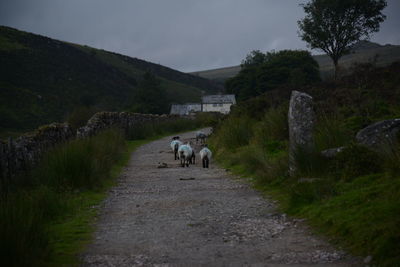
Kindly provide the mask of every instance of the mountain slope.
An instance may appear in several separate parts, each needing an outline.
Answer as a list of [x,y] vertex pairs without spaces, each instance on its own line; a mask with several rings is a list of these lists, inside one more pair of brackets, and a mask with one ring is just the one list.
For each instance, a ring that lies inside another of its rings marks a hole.
[[[342,57],[339,63],[341,67],[348,68],[353,64],[357,62],[360,63],[366,62],[374,60],[375,56],[378,55],[375,62],[377,66],[386,66],[396,61],[400,60],[400,45],[381,45],[376,43],[365,41],[361,41],[353,47],[353,52],[348,55]],[[240,70],[240,65],[228,67],[194,72],[189,73],[197,76],[216,81],[221,82],[236,75]],[[313,55],[314,59],[319,63],[322,78],[332,76],[334,71],[334,66],[329,56],[325,55]]]
[[84,105],[92,106],[100,110],[122,110],[128,107],[132,101],[137,85],[146,71],[152,72],[161,82],[161,87],[166,90],[167,96],[166,102],[182,102],[199,100],[203,90],[212,94],[222,89],[216,84],[208,80],[178,71],[156,64],[106,51],[64,42],[6,27],[0,26],[0,131],[9,130],[28,130],[53,121],[64,121],[67,115],[77,107]]

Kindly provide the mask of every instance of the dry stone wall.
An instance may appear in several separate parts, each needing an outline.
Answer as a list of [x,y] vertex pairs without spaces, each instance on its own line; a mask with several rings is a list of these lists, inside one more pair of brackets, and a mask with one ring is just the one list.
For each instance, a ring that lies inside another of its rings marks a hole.
[[41,127],[33,132],[24,135],[14,140],[10,138],[6,141],[0,141],[0,182],[12,177],[22,171],[28,170],[38,162],[43,154],[54,146],[75,138],[85,138],[94,135],[107,128],[116,127],[123,129],[125,131],[134,130],[135,126],[148,122],[163,122],[176,120],[180,116],[170,115],[160,115],[144,114],[124,112],[99,112],[92,117],[84,127],[78,129],[76,134],[67,123],[55,123]]
[[73,138],[75,135],[67,123],[55,123],[38,128],[33,132],[26,134],[14,140],[10,138],[5,142],[0,140],[0,174],[2,178],[11,177],[21,171],[25,171],[38,162],[42,154],[50,148],[57,144],[67,141]]
[[94,115],[88,122],[85,126],[78,129],[77,134],[77,138],[83,138],[88,137],[94,135],[103,130],[112,127],[117,127],[122,129],[126,131],[134,129],[135,126],[148,122],[162,122],[175,120],[180,117],[176,115],[161,115],[145,114],[125,112],[99,112]]

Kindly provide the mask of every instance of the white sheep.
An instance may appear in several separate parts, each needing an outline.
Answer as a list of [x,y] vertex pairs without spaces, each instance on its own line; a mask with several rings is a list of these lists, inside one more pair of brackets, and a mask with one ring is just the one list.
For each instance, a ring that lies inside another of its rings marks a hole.
[[189,167],[189,163],[193,162],[191,161],[193,154],[193,150],[188,142],[187,144],[186,144],[179,146],[178,151],[179,157],[181,161],[181,166],[184,167],[186,166]]
[[207,136],[204,132],[200,131],[199,130],[196,134],[196,144],[197,144],[199,140],[200,140],[203,145],[205,142],[205,140]]
[[212,152],[211,151],[207,146],[208,145],[204,145],[204,148],[201,149],[199,153],[200,155],[201,161],[202,159],[203,168],[208,168],[209,166],[209,160],[210,160],[212,156]]
[[171,143],[170,145],[172,150],[174,153],[175,160],[179,159],[178,151],[179,147],[180,146],[184,144],[179,140],[178,139],[174,139]]

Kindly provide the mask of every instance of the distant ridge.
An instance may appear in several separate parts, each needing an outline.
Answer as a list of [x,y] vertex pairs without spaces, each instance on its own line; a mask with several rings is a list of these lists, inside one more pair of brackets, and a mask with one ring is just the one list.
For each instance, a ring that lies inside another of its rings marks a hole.
[[[376,43],[363,40],[354,45],[351,53],[341,58],[339,63],[341,67],[346,68],[357,62],[360,63],[366,62],[374,60],[375,56],[378,55],[376,59],[376,66],[386,66],[396,61],[400,60],[400,45],[393,45],[389,44],[383,45]],[[241,67],[238,65],[229,67],[214,69],[193,72],[189,73],[197,76],[220,82],[224,82],[225,80],[234,76],[240,71]],[[319,63],[322,78],[330,77],[333,75],[334,67],[329,56],[325,55],[313,55],[314,59]]]

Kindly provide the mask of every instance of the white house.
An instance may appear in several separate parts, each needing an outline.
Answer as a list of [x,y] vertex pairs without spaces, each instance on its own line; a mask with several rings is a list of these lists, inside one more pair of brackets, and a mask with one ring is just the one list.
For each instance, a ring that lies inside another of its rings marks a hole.
[[196,103],[176,104],[172,104],[171,107],[170,114],[177,115],[190,115],[199,112],[219,112],[225,114],[229,114],[231,105],[236,104],[235,95],[207,95],[202,97],[202,103]]
[[224,114],[228,114],[230,111],[231,105],[236,104],[236,102],[235,95],[207,95],[202,97],[202,111],[205,112],[219,112]]

